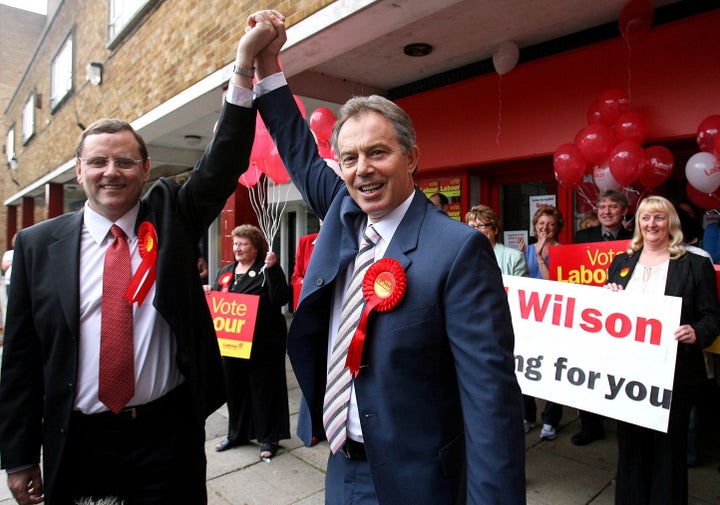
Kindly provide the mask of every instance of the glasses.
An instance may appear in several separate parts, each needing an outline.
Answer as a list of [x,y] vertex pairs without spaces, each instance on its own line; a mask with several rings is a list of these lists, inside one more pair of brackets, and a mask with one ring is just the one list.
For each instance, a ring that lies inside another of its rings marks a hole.
[[476,230],[480,230],[488,228],[490,228],[493,226],[490,224],[471,224],[470,226],[476,229]]
[[107,166],[111,160],[116,168],[121,169],[128,169],[132,168],[142,161],[141,159],[136,159],[128,157],[113,157],[113,158],[105,156],[94,156],[86,158],[80,157],[78,159],[85,162],[90,168],[103,168]]

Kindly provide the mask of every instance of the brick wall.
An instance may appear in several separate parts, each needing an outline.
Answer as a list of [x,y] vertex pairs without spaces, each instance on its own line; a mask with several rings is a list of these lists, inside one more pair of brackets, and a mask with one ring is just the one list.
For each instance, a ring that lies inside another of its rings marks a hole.
[[[248,15],[267,6],[267,2],[227,0],[168,0],[156,2],[140,23],[117,45],[110,49],[106,45],[107,0],[65,0],[49,22],[49,27],[25,78],[16,89],[16,99],[10,103],[4,118],[5,124],[21,125],[23,103],[33,88],[43,96],[42,108],[36,110],[35,136],[25,147],[16,142],[19,169],[13,174],[23,188],[72,158],[78,136],[81,132],[78,122],[86,126],[99,117],[119,117],[128,121],[134,120],[231,62]],[[70,32],[74,37],[74,92],[55,112],[50,111],[50,62]],[[286,15],[288,27],[334,1],[332,0],[284,0],[275,4],[275,8]],[[104,64],[103,82],[100,87],[85,82],[85,69],[90,60]],[[18,187],[12,183],[0,187],[3,200],[17,192]],[[0,212],[0,237],[6,237],[5,212]]]

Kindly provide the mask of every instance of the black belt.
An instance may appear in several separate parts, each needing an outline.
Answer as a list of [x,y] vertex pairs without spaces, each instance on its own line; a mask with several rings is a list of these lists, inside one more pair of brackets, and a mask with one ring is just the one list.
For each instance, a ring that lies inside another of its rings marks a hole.
[[358,442],[348,438],[344,444],[341,449],[346,458],[353,460],[367,460],[364,443]]
[[140,405],[126,407],[116,414],[110,411],[93,414],[84,414],[79,411],[72,412],[72,419],[77,422],[87,424],[103,425],[108,426],[129,423],[137,421],[138,422],[174,416],[175,412],[175,407],[180,406],[187,402],[189,391],[189,386],[185,383],[175,388],[161,397],[148,403]]

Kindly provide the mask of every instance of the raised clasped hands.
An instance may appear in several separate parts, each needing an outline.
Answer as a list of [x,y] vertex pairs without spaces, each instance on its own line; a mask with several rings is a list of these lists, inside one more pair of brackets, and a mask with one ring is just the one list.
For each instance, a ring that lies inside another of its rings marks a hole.
[[[238,44],[235,64],[239,67],[247,69],[256,67],[259,80],[280,70],[278,59],[279,53],[286,40],[284,25],[284,16],[276,10],[262,10],[249,16],[244,34]],[[247,82],[240,81],[236,84],[248,87],[250,83],[248,78]]]

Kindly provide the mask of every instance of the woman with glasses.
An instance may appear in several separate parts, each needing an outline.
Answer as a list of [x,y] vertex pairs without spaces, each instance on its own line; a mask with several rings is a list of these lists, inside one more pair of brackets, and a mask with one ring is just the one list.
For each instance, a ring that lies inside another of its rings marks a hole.
[[528,276],[528,269],[523,253],[515,249],[509,248],[498,242],[498,237],[501,233],[501,229],[498,218],[493,209],[485,205],[477,205],[472,207],[465,217],[465,222],[469,225],[485,235],[488,239],[495,253],[498,264],[503,274],[521,276]]

